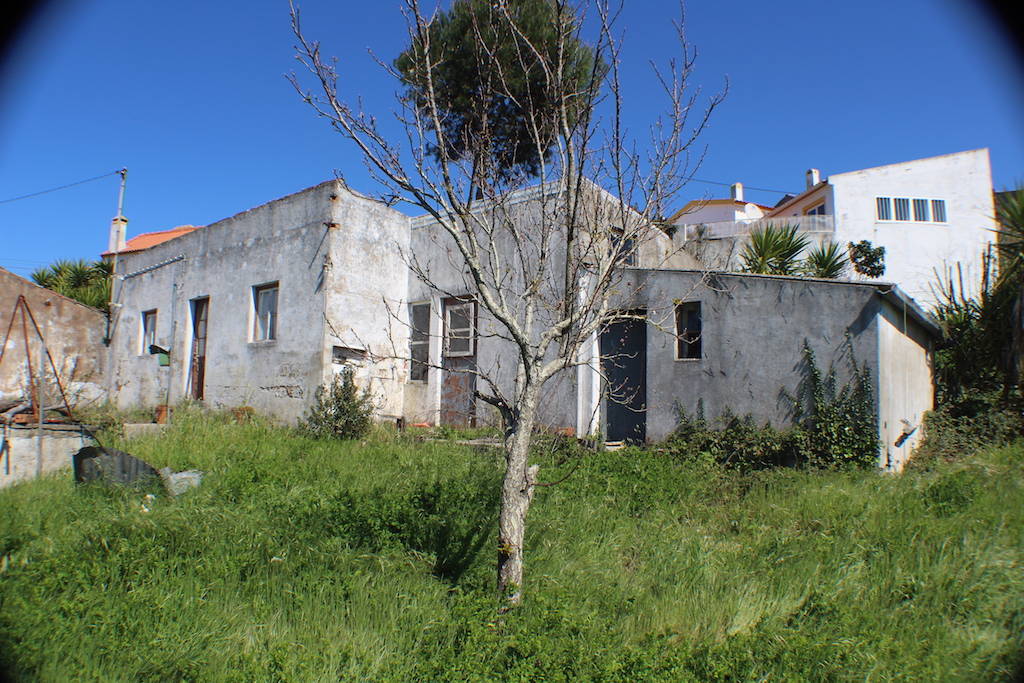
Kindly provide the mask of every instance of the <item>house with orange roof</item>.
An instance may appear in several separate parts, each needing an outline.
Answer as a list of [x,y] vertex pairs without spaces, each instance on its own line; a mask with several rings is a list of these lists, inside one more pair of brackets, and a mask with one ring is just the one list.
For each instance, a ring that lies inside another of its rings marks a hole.
[[120,256],[131,253],[142,251],[189,233],[200,228],[190,225],[184,225],[169,230],[144,233],[125,241],[123,232],[116,238],[121,240],[119,244],[102,253],[101,257],[109,260],[116,255]]

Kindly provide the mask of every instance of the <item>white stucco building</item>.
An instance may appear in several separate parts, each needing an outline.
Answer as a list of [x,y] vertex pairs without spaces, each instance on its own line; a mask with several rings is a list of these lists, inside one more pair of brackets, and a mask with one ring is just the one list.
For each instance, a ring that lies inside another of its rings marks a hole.
[[[735,270],[741,245],[735,237],[768,222],[778,225],[796,225],[816,243],[831,240],[843,245],[864,240],[885,248],[885,273],[882,279],[896,283],[910,296],[924,305],[935,304],[938,282],[962,282],[966,295],[978,294],[986,251],[995,239],[996,226],[989,152],[985,148],[821,177],[816,168],[806,172],[806,190],[766,212],[765,218],[759,221],[745,220],[705,224],[705,252],[732,260],[722,266]],[[692,215],[679,212],[672,221],[680,226],[680,238],[695,233]]]

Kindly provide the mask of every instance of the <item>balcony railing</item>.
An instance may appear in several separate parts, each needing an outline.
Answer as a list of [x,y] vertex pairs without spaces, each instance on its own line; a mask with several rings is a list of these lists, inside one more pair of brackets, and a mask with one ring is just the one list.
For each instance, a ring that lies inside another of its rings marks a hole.
[[763,229],[770,225],[780,228],[791,226],[796,226],[800,232],[811,233],[834,233],[835,228],[834,215],[808,215],[806,216],[775,217],[750,220],[713,222],[679,225],[677,239],[687,240],[724,238],[747,234],[756,229]]

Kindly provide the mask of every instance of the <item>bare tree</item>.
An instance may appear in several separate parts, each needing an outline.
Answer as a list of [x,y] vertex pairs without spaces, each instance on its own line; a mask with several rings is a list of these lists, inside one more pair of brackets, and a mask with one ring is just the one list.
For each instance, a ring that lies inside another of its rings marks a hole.
[[[489,91],[479,93],[480,98],[506,97],[516,105],[537,149],[551,151],[538,157],[535,176],[480,162],[498,134],[482,116],[471,139],[446,140],[453,127],[445,125],[445,105],[437,96],[444,50],[431,49],[433,15],[425,14],[417,0],[405,0],[410,44],[422,48],[406,52],[422,61],[414,67],[420,79],[416,97],[400,96],[398,116],[407,134],[406,146],[385,138],[373,117],[343,102],[335,61],[322,58],[320,44],[303,36],[296,6],[291,11],[299,60],[317,82],[313,95],[293,73],[292,82],[305,100],[340,133],[359,148],[372,175],[386,188],[379,196],[386,202],[404,201],[429,214],[464,282],[464,292],[477,302],[497,336],[515,350],[514,382],[483,374],[479,399],[495,407],[503,417],[506,464],[499,514],[497,584],[512,606],[521,600],[525,522],[538,480],[538,466],[529,464],[530,447],[546,382],[579,363],[582,351],[610,321],[623,316],[617,302],[629,293],[623,275],[629,266],[652,267],[672,261],[671,242],[659,226],[704,154],[695,142],[725,92],[698,103],[699,92],[686,88],[696,54],[683,38],[681,15],[679,24],[680,58],[658,74],[667,106],[652,126],[650,145],[642,152],[626,138],[622,116],[623,103],[619,69],[620,41],[612,32],[620,10],[601,0],[578,2],[550,0],[555,49],[535,47],[508,0],[490,3],[517,39],[513,59],[485,49]],[[566,62],[581,43],[590,46],[593,68],[607,69],[593,78],[563,77],[576,66]],[[538,86],[545,89],[544,97],[517,98],[522,80],[513,75],[515,70],[539,72]],[[410,266],[429,286],[443,292],[453,288],[410,257]],[[583,35],[583,24],[597,27],[590,42]],[[383,62],[381,66],[401,82],[402,74]],[[452,147],[467,151],[461,155],[435,153]],[[474,37],[487,47],[483,31]]]

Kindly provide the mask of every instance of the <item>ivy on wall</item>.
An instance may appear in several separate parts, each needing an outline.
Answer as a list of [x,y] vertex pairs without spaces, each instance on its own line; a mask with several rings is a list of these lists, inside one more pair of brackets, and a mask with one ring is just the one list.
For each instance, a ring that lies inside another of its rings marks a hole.
[[805,377],[794,395],[783,389],[782,394],[793,403],[795,422],[793,426],[780,430],[768,423],[759,427],[750,414],[740,417],[727,408],[712,424],[706,419],[702,400],[698,401],[697,414],[691,417],[678,405],[678,427],[668,441],[668,447],[680,457],[709,460],[740,469],[761,469],[780,466],[795,466],[819,469],[870,467],[877,463],[879,450],[877,414],[870,370],[866,365],[858,367],[851,348],[847,356],[850,367],[850,380],[839,387],[835,367],[823,373],[809,344],[804,340]]

